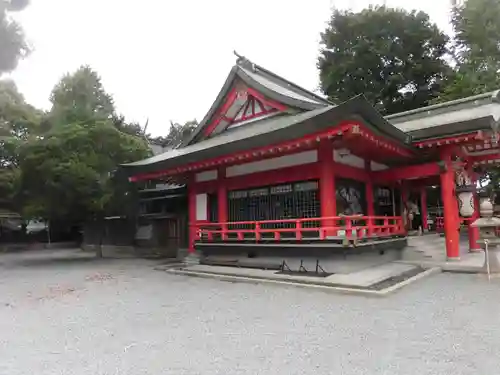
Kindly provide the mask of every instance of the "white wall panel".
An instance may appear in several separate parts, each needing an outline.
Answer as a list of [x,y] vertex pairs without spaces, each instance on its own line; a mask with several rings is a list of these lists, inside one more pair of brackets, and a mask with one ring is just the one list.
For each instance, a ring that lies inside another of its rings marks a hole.
[[208,200],[207,194],[197,194],[196,197],[196,220],[198,220],[203,221],[208,220],[208,203],[207,198]]
[[378,171],[388,169],[388,166],[383,164],[378,163],[373,161],[371,161],[371,171]]
[[209,171],[204,171],[196,174],[195,177],[195,181],[198,182],[203,182],[207,181],[216,180],[217,178],[217,170],[207,170]]
[[237,165],[226,168],[226,176],[231,177],[272,170],[307,164],[316,162],[318,159],[317,150],[311,150],[302,152],[264,160]]
[[365,164],[364,159],[352,154],[350,154],[344,155],[339,152],[339,150],[334,150],[333,154],[334,160],[335,162],[351,166],[357,168],[365,169]]

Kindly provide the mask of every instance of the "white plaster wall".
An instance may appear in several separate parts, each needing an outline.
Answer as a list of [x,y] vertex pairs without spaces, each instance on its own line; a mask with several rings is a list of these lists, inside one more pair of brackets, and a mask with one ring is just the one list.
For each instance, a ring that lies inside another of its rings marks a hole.
[[197,194],[196,197],[196,220],[202,220],[200,221],[208,220],[208,212],[207,214],[208,206],[208,199],[207,194]]
[[266,171],[294,166],[307,164],[317,162],[318,158],[317,150],[311,150],[269,159],[232,166],[226,169],[226,176],[231,177]]
[[383,164],[378,163],[373,161],[371,161],[371,171],[378,171],[388,169],[388,166]]
[[345,155],[341,155],[338,150],[334,150],[333,153],[333,157],[335,162],[351,166],[357,168],[365,169],[365,163],[364,159],[352,154]]
[[198,182],[203,182],[207,181],[216,180],[217,178],[217,170],[207,170],[209,171],[204,171],[196,174],[195,177],[195,181]]

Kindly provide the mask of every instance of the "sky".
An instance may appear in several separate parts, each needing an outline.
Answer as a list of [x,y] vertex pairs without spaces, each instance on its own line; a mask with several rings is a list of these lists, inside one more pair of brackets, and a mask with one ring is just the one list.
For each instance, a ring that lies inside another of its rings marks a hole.
[[[149,118],[148,133],[155,135],[167,135],[171,121],[182,123],[194,119],[201,120],[217,95],[235,61],[234,50],[260,65],[310,90],[318,92],[319,81],[316,67],[320,34],[325,28],[333,7],[357,11],[371,4],[380,4],[385,1],[353,0],[257,0],[248,1],[222,0],[186,0],[178,1],[156,0],[31,0],[31,5],[15,17],[22,25],[35,51],[21,63],[12,76],[28,102],[40,108],[50,109],[49,96],[52,88],[65,73],[75,71],[81,64],[88,64],[99,73],[106,90],[113,95],[118,112],[124,114],[128,120],[144,124]],[[450,0],[385,0],[386,5],[426,11],[445,32],[450,32],[449,19]]]

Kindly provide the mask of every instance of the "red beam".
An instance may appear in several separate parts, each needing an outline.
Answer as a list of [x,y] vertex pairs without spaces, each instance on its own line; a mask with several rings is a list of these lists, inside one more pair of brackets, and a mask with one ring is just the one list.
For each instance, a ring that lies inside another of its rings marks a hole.
[[287,108],[286,106],[276,101],[267,98],[257,91],[251,88],[247,88],[247,93],[257,99],[262,103],[277,109],[277,110],[281,111],[285,111]]
[[[356,136],[359,143],[363,138],[365,144],[373,142],[378,145],[381,153],[386,152],[405,157],[412,156],[410,151],[402,147],[395,145],[388,141],[371,136],[361,124],[351,121],[343,121],[327,130],[313,133],[301,138],[276,144],[266,146],[243,151],[233,154],[207,160],[203,160],[167,170],[161,170],[145,174],[141,174],[131,177],[130,181],[136,181],[195,172],[216,168],[220,165],[233,165],[245,163],[252,161],[276,157],[301,151],[313,148],[323,139],[332,139],[338,136],[345,135],[352,133],[355,128],[357,132],[361,131],[360,135]],[[340,165],[337,167],[344,170],[346,175],[350,175],[352,178],[364,181],[368,178],[367,172],[356,168],[352,168],[345,165]]]
[[169,176],[202,171],[216,168],[220,165],[224,165],[228,166],[246,163],[253,161],[269,159],[310,149],[314,147],[320,140],[325,138],[332,139],[336,136],[344,133],[357,123],[349,121],[342,121],[336,126],[326,131],[322,131],[310,134],[302,138],[243,151],[233,154],[192,163],[175,168],[164,170],[160,170],[148,173],[140,174],[130,177],[130,181],[134,182],[144,180],[159,178],[163,176]]
[[500,160],[500,151],[494,153],[474,156],[474,155],[469,156],[469,161],[473,163],[474,164],[478,164],[491,162],[492,163]]
[[211,134],[213,132],[220,122],[222,118],[226,113],[234,102],[236,100],[238,93],[236,89],[232,89],[223,105],[221,106],[219,111],[213,122],[208,125],[205,129],[204,131],[204,135],[207,136]]
[[477,131],[471,133],[453,136],[444,138],[430,139],[424,141],[416,142],[413,145],[418,148],[430,148],[434,146],[444,146],[454,144],[468,143],[472,141],[476,141],[483,140],[484,138],[482,131]]
[[440,166],[436,163],[429,163],[425,164],[403,167],[393,168],[376,172],[372,172],[372,176],[374,180],[379,183],[387,182],[388,181],[405,180],[413,178],[421,178],[440,174]]

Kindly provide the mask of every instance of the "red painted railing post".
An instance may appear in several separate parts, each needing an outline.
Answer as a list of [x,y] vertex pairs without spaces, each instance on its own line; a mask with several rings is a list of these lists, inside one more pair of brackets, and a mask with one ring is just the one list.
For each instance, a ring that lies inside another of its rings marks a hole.
[[345,232],[347,240],[352,238],[352,222],[351,218],[345,217]]
[[260,224],[259,222],[255,222],[255,237],[256,241],[260,241],[261,239]]
[[303,240],[302,239],[302,224],[300,220],[298,220],[296,221],[295,230],[296,240],[299,241]]
[[222,223],[221,226],[221,238],[223,241],[227,240],[227,233],[228,227],[227,223]]
[[373,226],[373,218],[372,216],[368,216],[367,220],[367,236],[372,238],[374,229]]

